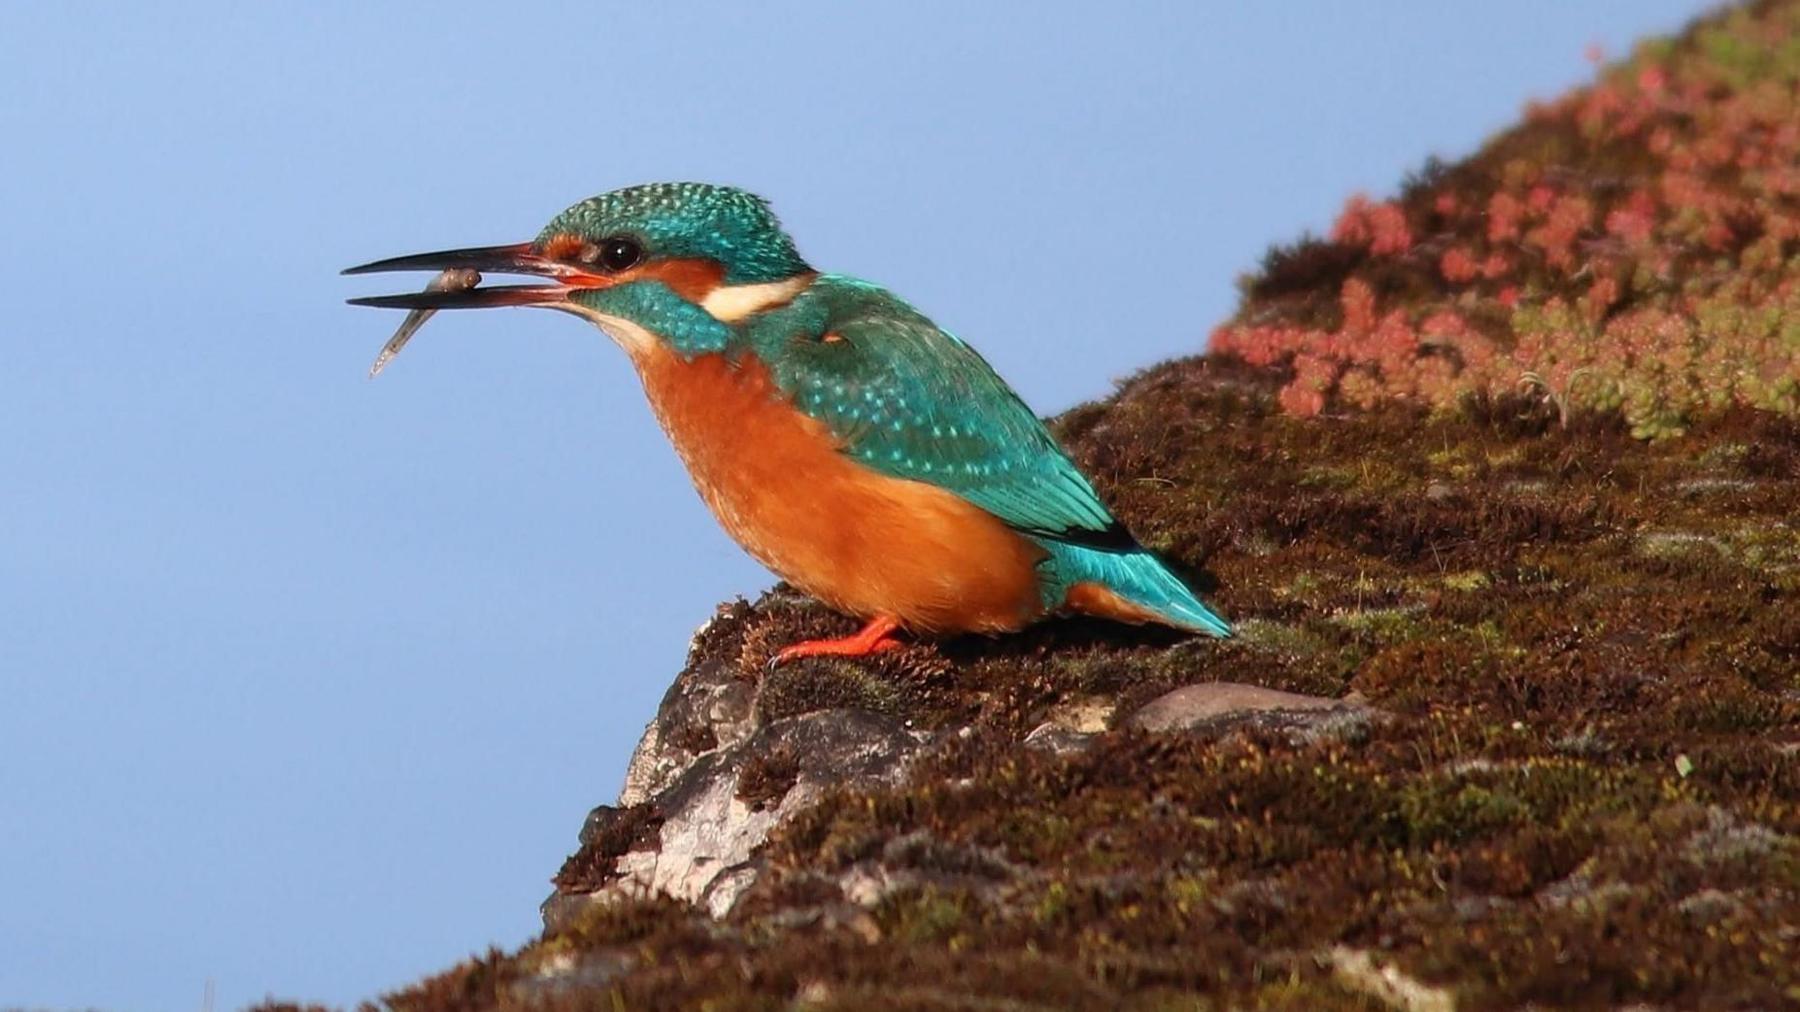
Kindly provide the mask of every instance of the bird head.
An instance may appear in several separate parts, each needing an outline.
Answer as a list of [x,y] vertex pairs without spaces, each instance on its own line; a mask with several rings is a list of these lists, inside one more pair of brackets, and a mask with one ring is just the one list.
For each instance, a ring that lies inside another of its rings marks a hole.
[[688,354],[719,349],[732,323],[789,300],[815,276],[763,199],[736,188],[698,183],[658,183],[620,189],[585,200],[559,213],[532,242],[460,249],[381,260],[348,269],[344,274],[423,270],[535,275],[549,279],[545,284],[497,286],[436,286],[419,293],[351,299],[351,304],[417,310],[533,306],[556,309],[588,318],[634,354],[663,341]]

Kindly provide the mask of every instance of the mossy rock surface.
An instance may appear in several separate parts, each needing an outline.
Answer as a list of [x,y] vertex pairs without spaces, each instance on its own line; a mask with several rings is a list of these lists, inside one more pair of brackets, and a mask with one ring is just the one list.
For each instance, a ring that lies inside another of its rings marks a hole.
[[[397,1008],[565,1007],[1070,1008],[1379,1008],[1371,964],[1441,1007],[1592,1006],[1773,1007],[1800,1001],[1800,497],[1800,422],[1749,409],[1715,416],[1673,439],[1645,443],[1613,415],[1560,416],[1528,396],[1475,403],[1456,416],[1398,407],[1303,421],[1281,412],[1270,374],[1199,359],[1159,366],[1059,422],[1066,441],[1133,529],[1184,567],[1244,632],[1233,641],[1189,640],[1160,631],[1060,620],[1012,637],[921,643],[866,663],[806,662],[767,676],[767,652],[790,639],[854,626],[787,593],[724,609],[697,646],[696,663],[726,664],[777,702],[769,720],[858,705],[941,736],[897,788],[836,792],[773,831],[761,878],[722,920],[662,898],[607,904],[517,955],[494,954],[388,1000]],[[1124,725],[1141,704],[1182,685],[1213,679],[1334,697],[1357,690],[1385,715],[1344,734],[1306,739],[1251,723],[1222,736],[1141,733]],[[1030,730],[1070,707],[1111,714],[1085,750],[1064,754],[1021,746]]]

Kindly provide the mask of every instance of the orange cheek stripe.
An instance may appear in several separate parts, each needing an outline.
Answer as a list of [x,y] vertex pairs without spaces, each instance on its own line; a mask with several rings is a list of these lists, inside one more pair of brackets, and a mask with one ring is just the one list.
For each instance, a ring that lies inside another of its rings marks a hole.
[[670,259],[652,262],[618,275],[618,281],[644,279],[661,281],[689,302],[700,302],[723,283],[724,266],[712,260],[695,258],[691,259]]

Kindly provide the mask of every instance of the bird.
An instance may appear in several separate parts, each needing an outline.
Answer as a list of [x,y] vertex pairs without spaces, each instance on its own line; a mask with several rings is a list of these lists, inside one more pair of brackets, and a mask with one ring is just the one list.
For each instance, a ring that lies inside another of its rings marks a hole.
[[[747,553],[797,589],[864,623],[853,636],[792,642],[773,655],[775,665],[809,657],[861,657],[902,646],[900,637],[1011,633],[1055,614],[1073,613],[1228,638],[1233,628],[1119,521],[1041,420],[976,350],[893,293],[867,280],[817,270],[804,260],[764,198],[731,186],[681,181],[630,186],[584,200],[559,213],[529,242],[394,257],[348,268],[344,274],[441,270],[440,282],[417,293],[351,298],[352,305],[410,310],[410,327],[435,310],[535,306],[573,314],[598,326],[630,359],[654,414],[718,522]],[[490,286],[472,283],[484,273],[531,275],[544,283]]]

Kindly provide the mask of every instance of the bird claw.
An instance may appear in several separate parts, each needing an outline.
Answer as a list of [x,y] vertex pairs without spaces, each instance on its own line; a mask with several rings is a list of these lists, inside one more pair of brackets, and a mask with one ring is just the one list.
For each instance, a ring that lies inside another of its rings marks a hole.
[[772,672],[786,662],[807,657],[824,656],[853,658],[866,656],[899,648],[902,644],[890,635],[899,628],[897,621],[889,618],[877,617],[852,636],[836,639],[807,640],[781,648],[768,662],[767,671]]

